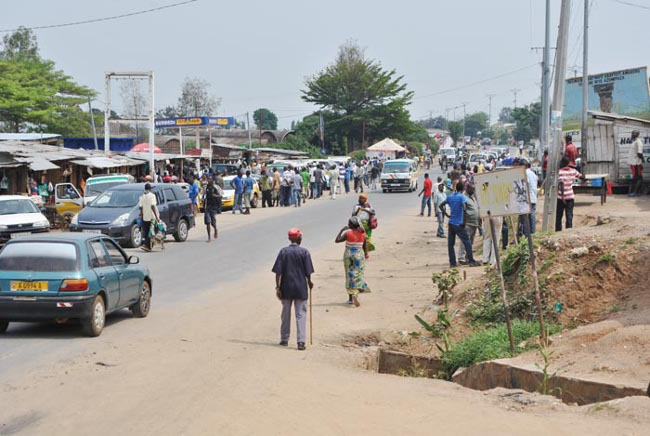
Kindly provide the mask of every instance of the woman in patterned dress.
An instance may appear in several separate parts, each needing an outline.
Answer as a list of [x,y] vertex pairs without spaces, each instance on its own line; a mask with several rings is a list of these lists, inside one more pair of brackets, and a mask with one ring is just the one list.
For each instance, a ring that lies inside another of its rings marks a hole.
[[370,251],[375,251],[375,246],[372,240],[372,230],[370,223],[371,216],[375,216],[375,210],[373,209],[368,201],[368,196],[363,193],[359,195],[358,204],[355,205],[352,212],[352,216],[359,218],[360,223],[366,234],[366,259]]
[[364,274],[367,246],[366,233],[360,219],[355,216],[350,218],[348,225],[340,231],[335,240],[336,243],[346,242],[346,246],[343,259],[344,263],[346,278],[346,288],[349,298],[347,304],[357,307],[361,305],[360,304],[357,296],[359,292],[367,292],[369,289],[364,280]]

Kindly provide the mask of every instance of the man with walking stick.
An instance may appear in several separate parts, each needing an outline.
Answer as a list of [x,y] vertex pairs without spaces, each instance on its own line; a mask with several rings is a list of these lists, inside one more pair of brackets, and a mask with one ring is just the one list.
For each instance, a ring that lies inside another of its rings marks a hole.
[[288,346],[290,334],[291,312],[291,306],[294,305],[296,321],[298,350],[306,350],[306,320],[307,306],[313,286],[311,279],[314,270],[310,254],[308,250],[300,246],[302,239],[302,232],[296,228],[291,228],[288,232],[288,237],[291,243],[290,245],[281,249],[271,271],[276,274],[276,295],[282,303],[281,324],[281,346]]

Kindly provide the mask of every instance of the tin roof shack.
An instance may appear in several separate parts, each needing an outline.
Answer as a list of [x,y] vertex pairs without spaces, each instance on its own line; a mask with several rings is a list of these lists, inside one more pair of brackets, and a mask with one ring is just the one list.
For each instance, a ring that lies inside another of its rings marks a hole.
[[588,111],[589,118],[586,144],[581,153],[584,174],[609,174],[609,179],[615,187],[628,186],[631,178],[631,171],[628,161],[628,157],[632,141],[631,134],[633,130],[638,130],[644,145],[643,152],[645,164],[643,170],[643,176],[646,181],[650,179],[650,120],[629,117],[622,115],[593,111]]
[[17,141],[38,143],[52,145],[59,145],[61,139],[61,135],[56,134],[42,133],[0,133],[0,141]]

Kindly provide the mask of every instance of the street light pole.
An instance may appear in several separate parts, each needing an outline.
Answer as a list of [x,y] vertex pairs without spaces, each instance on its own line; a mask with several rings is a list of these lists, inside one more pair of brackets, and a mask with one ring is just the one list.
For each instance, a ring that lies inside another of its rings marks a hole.
[[589,85],[588,74],[588,44],[589,6],[589,0],[584,0],[584,24],[583,61],[582,93],[582,114],[581,137],[581,152],[583,156],[587,145],[587,125]]

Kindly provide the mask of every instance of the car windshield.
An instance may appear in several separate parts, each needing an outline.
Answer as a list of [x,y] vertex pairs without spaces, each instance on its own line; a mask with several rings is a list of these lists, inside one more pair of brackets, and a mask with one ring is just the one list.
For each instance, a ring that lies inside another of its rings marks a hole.
[[10,200],[0,201],[0,215],[9,215],[31,213],[39,213],[38,209],[31,200],[27,199],[18,199],[14,200]]
[[441,149],[440,152],[440,154],[444,154],[451,155],[455,154],[455,150],[453,149]]
[[70,243],[25,241],[8,244],[0,253],[0,270],[11,271],[65,272],[78,271],[77,252],[75,245]]
[[105,182],[102,182],[87,184],[85,194],[85,196],[98,196],[106,191],[110,188],[127,183],[124,181],[109,181]]
[[133,190],[112,190],[104,193],[95,199],[90,205],[91,207],[102,208],[128,208],[135,207],[138,203],[139,199],[144,192]]
[[409,164],[404,162],[399,162],[401,163],[386,163],[384,166],[383,172],[388,173],[400,173],[409,172],[410,165]]

